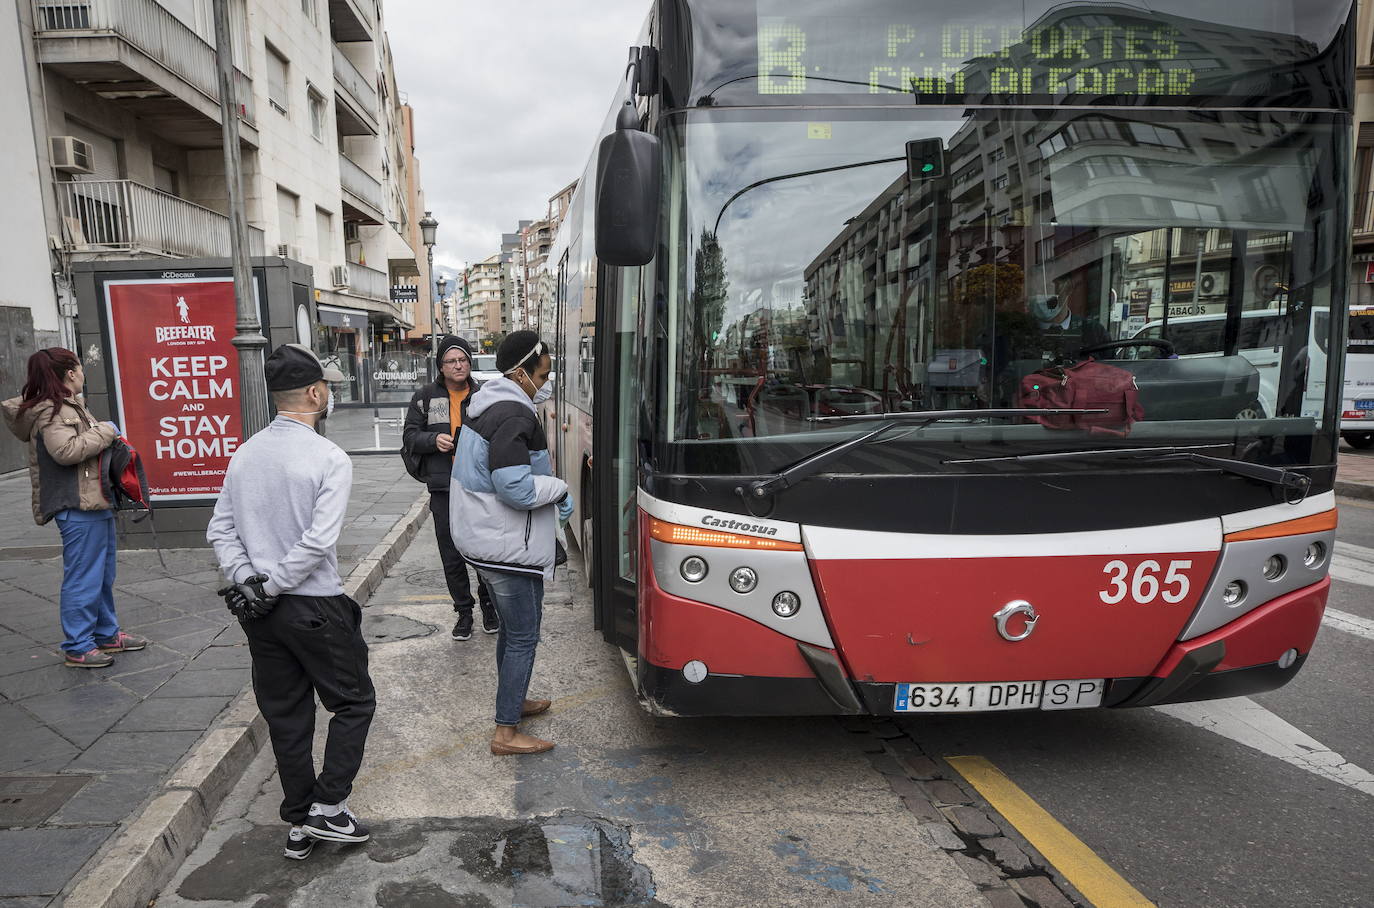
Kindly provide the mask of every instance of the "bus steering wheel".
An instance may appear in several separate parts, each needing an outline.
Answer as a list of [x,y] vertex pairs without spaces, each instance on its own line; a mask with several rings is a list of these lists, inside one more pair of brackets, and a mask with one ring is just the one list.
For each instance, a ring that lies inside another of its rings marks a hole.
[[1163,359],[1173,358],[1175,354],[1175,347],[1170,341],[1161,339],[1130,339],[1098,344],[1080,349],[1080,355],[1090,355],[1098,352],[1129,347],[1153,347],[1160,351],[1158,358]]

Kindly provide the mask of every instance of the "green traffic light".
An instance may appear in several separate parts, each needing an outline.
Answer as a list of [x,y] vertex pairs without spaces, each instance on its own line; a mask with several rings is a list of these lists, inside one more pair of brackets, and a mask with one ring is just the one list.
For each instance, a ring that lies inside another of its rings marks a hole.
[[930,173],[934,171],[935,167],[933,163],[926,163],[922,168],[922,173]]

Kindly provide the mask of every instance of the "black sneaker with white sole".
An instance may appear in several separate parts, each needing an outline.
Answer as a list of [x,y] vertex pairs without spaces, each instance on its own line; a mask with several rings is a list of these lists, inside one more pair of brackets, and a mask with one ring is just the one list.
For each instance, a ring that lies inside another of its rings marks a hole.
[[304,860],[309,857],[316,841],[303,831],[292,828],[288,833],[288,837],[284,852],[285,858],[293,860]]
[[471,638],[473,627],[473,614],[469,611],[460,613],[451,633],[451,639],[458,641],[465,641]]
[[331,817],[317,812],[319,806],[312,806],[312,812],[303,827],[305,834],[319,840],[350,843],[359,843],[368,841],[370,834],[369,830],[358,822],[357,817],[345,806],[341,806],[339,812]]
[[483,612],[482,621],[482,628],[484,633],[490,635],[497,634],[500,629],[500,622],[497,614],[494,609]]

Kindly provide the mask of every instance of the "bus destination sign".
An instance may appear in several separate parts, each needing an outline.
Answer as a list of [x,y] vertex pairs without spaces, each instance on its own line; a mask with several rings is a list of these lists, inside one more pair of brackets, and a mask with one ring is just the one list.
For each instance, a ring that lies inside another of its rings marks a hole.
[[[1218,45],[1216,25],[1135,8],[1098,4],[1061,4],[1029,24],[1016,17],[967,8],[1000,4],[970,0],[960,18],[933,19],[915,15],[914,5],[883,0],[850,0],[843,16],[807,13],[818,6],[758,0],[758,94],[763,95],[842,94],[912,94],[918,103],[954,103],[974,97],[994,96],[1009,101],[1062,102],[1071,97],[1137,97],[1149,103],[1184,102],[1196,94],[1226,94],[1225,86],[1253,68]],[[1265,65],[1303,61],[1316,54],[1316,48],[1291,34],[1235,28],[1265,48]]]

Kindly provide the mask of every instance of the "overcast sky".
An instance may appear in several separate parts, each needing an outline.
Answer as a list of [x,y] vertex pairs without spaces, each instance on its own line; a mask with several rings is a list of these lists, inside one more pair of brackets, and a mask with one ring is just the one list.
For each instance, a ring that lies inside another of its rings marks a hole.
[[500,234],[514,232],[518,221],[543,217],[549,198],[580,175],[625,66],[628,48],[635,42],[648,11],[650,0],[580,0],[576,2],[473,0],[384,0],[385,21],[394,57],[398,86],[415,110],[416,142],[426,203],[440,223],[435,260],[450,266],[478,261],[500,250]]

